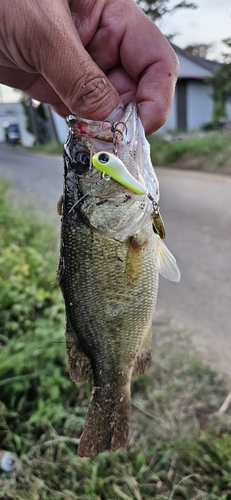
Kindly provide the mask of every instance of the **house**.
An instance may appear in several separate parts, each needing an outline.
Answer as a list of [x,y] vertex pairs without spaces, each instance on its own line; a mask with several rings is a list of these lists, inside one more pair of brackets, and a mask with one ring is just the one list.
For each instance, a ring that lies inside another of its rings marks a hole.
[[25,146],[31,146],[34,144],[35,138],[27,129],[27,121],[23,106],[20,102],[10,102],[8,103],[0,103],[0,143],[7,141],[7,130],[9,126],[17,128],[20,139],[21,144]]
[[[173,44],[172,45],[178,57],[180,66],[178,81],[177,81],[175,94],[172,106],[166,123],[157,133],[162,133],[168,131],[190,131],[199,128],[206,123],[211,122],[213,111],[212,86],[205,81],[206,77],[212,76],[218,67],[220,63],[208,60],[197,56],[193,56],[190,52],[184,50]],[[231,105],[227,103],[226,110],[228,120],[231,120]]]

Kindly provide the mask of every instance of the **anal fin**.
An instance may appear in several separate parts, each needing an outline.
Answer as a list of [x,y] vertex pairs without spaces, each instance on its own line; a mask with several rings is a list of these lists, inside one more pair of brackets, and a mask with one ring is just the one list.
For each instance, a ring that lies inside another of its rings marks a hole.
[[67,320],[65,333],[66,339],[66,348],[68,367],[70,377],[72,381],[76,383],[78,382],[82,382],[86,381],[90,378],[92,378],[92,372],[90,359],[86,355],[81,349],[78,344],[78,340],[73,332],[68,320]]
[[148,326],[146,331],[141,345],[136,358],[133,370],[133,374],[144,374],[147,369],[151,366],[152,360],[152,350],[151,346],[152,330],[152,320],[148,325]]
[[151,349],[144,352],[137,356],[134,367],[133,372],[134,375],[140,374],[144,374],[149,367],[151,366],[152,362],[152,351]]

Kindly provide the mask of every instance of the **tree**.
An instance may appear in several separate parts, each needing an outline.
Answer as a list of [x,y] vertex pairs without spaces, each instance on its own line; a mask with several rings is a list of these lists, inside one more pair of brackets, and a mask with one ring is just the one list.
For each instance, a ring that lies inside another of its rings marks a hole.
[[197,56],[202,58],[206,58],[213,45],[214,44],[210,43],[208,44],[191,44],[185,47],[184,51],[185,50],[189,52],[194,56]]
[[170,0],[135,0],[142,9],[151,19],[155,21],[159,19],[169,12],[173,12],[179,9],[185,8],[188,9],[188,8],[193,9],[197,8],[197,5],[193,2],[191,2],[187,0],[180,1],[176,1],[174,5],[169,6]]
[[214,109],[213,112],[213,122],[215,122],[226,116],[225,104],[229,101],[231,101],[231,63],[222,63],[216,71],[213,76],[206,79],[208,83],[212,84],[213,92]]
[[226,116],[226,111],[225,107],[227,102],[231,102],[231,38],[227,38],[222,40],[223,45],[225,45],[226,52],[222,54],[224,62],[220,64],[218,68],[212,77],[209,77],[205,80],[212,85],[213,91],[214,110],[213,111],[213,122],[215,122]]
[[230,37],[222,40],[222,43],[225,47],[225,52],[222,53],[222,55],[224,62],[228,63],[231,62],[231,39]]

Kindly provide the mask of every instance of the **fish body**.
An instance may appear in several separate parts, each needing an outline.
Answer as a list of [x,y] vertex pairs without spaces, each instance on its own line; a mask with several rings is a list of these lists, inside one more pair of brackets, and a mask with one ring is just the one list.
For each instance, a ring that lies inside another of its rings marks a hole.
[[[160,237],[152,225],[153,203],[145,193],[150,193],[157,207],[159,202],[159,184],[150,160],[149,146],[145,138],[144,131],[134,103],[129,103],[119,124],[113,128],[110,123],[91,121],[72,116],[68,118],[69,133],[64,152],[64,185],[60,256],[57,276],[66,306],[66,339],[69,373],[73,382],[80,382],[92,377],[93,385],[92,396],[78,450],[79,456],[94,456],[105,450],[114,450],[127,444],[129,432],[130,408],[130,388],[132,372],[143,373],[151,364],[150,338],[152,318],[157,296],[159,269],[168,278],[177,281],[179,276],[175,260],[164,245],[164,252],[160,250]],[[138,194],[110,177],[102,177],[102,172],[93,166],[92,158],[99,150],[114,154],[123,162],[128,171],[144,188],[144,194]]]

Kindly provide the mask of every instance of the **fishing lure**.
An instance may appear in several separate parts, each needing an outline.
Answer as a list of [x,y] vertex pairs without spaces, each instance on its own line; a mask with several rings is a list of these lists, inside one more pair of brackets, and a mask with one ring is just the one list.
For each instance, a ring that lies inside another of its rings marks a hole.
[[165,230],[163,221],[159,211],[159,205],[155,201],[152,195],[148,191],[147,187],[143,185],[136,179],[129,172],[120,158],[111,153],[100,151],[102,152],[95,153],[92,158],[92,163],[94,167],[111,178],[129,189],[137,194],[142,195],[146,194],[152,202],[154,211],[152,216],[154,231],[159,235],[161,239],[165,239]]
[[118,157],[111,153],[101,151],[93,155],[92,159],[92,163],[94,167],[124,186],[131,190],[137,194],[141,195],[148,194],[147,186],[144,186],[130,174],[124,164]]

